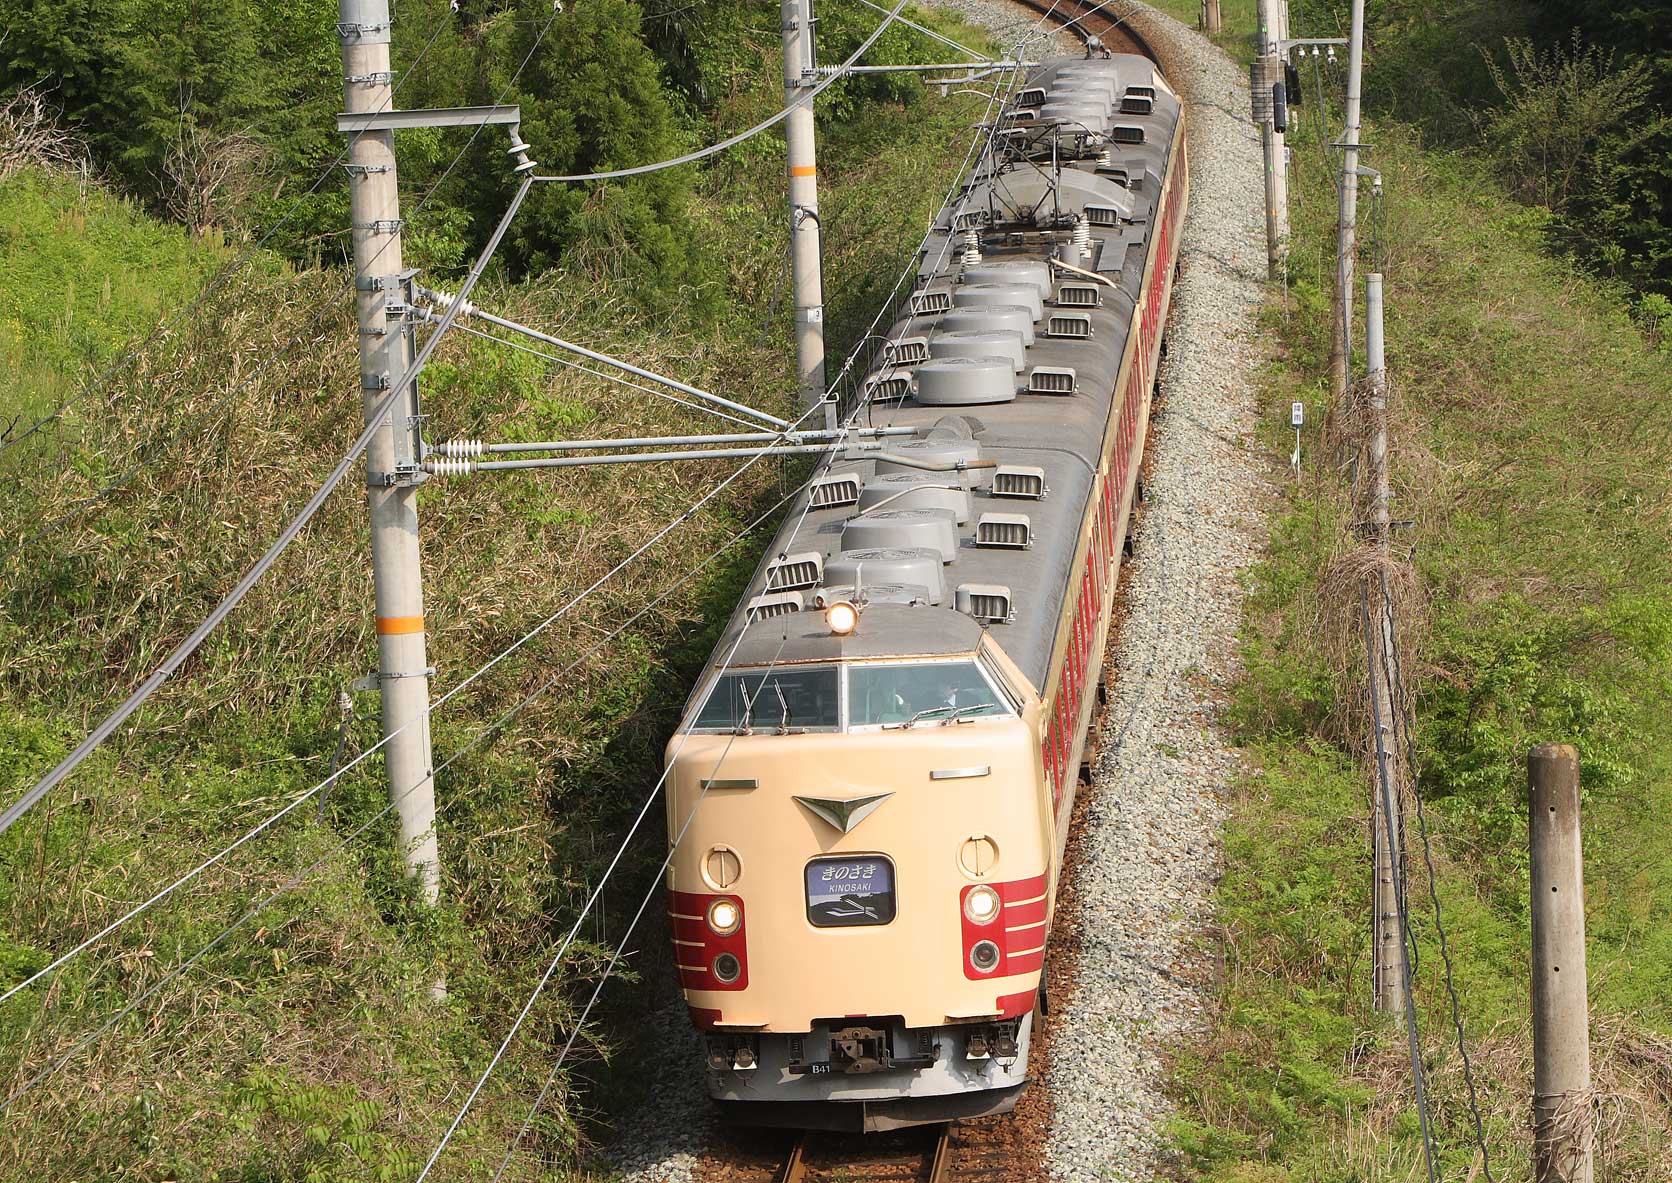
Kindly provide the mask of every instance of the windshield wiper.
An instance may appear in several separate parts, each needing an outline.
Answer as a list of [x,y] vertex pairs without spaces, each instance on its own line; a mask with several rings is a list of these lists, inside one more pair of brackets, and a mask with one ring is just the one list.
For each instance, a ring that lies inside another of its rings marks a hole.
[[995,709],[995,703],[982,703],[959,707],[948,705],[939,705],[919,711],[906,721],[884,726],[903,729],[909,729],[920,720],[928,716],[946,712],[946,716],[940,722],[961,721],[961,717],[971,712]]

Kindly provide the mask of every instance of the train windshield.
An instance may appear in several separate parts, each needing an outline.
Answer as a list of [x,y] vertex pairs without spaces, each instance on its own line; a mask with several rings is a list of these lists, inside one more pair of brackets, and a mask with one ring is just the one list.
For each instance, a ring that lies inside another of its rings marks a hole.
[[976,661],[963,661],[857,665],[849,668],[848,709],[850,727],[920,724],[1012,714],[1011,706],[989,681]]
[[829,668],[790,668],[771,671],[759,670],[725,674],[718,678],[691,727],[695,730],[835,730],[839,725],[839,690],[837,669]]

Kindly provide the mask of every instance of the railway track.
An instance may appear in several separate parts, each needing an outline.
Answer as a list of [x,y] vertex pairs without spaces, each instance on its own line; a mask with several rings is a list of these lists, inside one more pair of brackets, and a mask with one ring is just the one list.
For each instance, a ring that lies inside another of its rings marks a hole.
[[1129,0],[1012,0],[1020,6],[1041,14],[1085,40],[1088,36],[1096,36],[1105,48],[1115,53],[1136,53],[1159,63],[1161,58],[1145,38],[1124,20]]
[[774,1183],[999,1183],[1016,1178],[1015,1148],[1002,1139],[993,1139],[990,1130],[975,1131],[959,1122],[866,1137],[810,1131],[797,1135],[772,1177]]

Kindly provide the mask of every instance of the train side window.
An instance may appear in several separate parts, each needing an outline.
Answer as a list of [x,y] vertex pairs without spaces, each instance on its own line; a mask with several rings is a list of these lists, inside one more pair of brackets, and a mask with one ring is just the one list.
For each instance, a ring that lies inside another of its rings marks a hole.
[[829,667],[808,669],[748,670],[723,674],[716,680],[689,730],[735,731],[743,727],[767,733],[777,730],[835,730],[840,723],[838,670]]
[[854,665],[848,669],[849,726],[855,727],[900,725],[1013,714],[1013,710],[974,661],[964,660],[949,662],[922,662]]

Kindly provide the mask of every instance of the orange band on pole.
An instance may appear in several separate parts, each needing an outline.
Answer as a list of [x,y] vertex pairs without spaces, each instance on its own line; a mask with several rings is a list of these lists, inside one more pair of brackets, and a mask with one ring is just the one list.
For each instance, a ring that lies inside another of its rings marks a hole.
[[377,632],[381,635],[399,635],[419,633],[423,632],[425,627],[423,615],[418,616],[377,618]]
[[800,166],[793,166],[790,170],[791,177],[800,177],[816,175],[817,169],[815,165],[802,165]]

